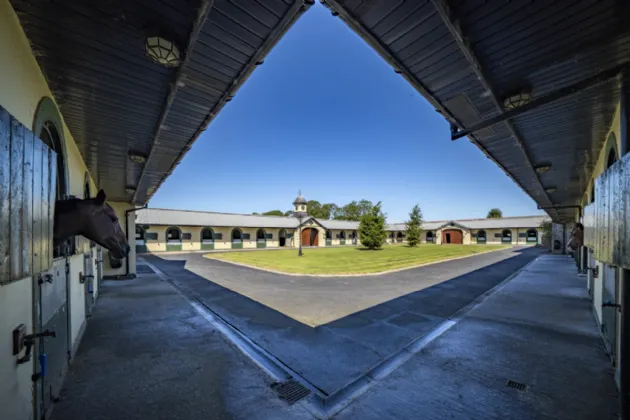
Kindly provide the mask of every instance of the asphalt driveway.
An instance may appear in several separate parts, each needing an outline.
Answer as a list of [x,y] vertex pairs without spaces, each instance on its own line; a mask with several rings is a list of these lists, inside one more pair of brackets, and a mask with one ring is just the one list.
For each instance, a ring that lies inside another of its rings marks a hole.
[[152,255],[145,258],[224,319],[282,362],[301,375],[326,396],[332,395],[376,365],[428,332],[542,253],[537,247],[505,250],[380,276],[322,278],[308,276],[300,277],[275,274],[203,258],[200,254]]

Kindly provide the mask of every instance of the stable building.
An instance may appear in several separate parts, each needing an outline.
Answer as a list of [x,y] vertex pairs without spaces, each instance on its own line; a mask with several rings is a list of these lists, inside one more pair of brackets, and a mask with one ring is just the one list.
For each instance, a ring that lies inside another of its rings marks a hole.
[[[298,247],[300,238],[302,246],[313,247],[356,245],[360,242],[358,230],[360,222],[322,219],[306,216],[301,220],[296,217],[288,217],[145,208],[136,211],[136,252],[155,252],[229,250]],[[429,221],[423,223],[421,243],[450,244],[497,244],[532,245],[541,243],[542,233],[540,226],[547,216],[527,216],[496,219],[468,219],[448,221]],[[406,223],[387,224],[387,244],[406,243]]]

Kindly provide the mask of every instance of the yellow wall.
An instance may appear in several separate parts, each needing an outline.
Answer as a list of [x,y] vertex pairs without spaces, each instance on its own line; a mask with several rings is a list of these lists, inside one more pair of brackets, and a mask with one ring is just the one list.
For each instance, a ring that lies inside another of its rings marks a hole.
[[[39,104],[43,97],[54,98],[36,61],[16,15],[8,1],[2,0],[0,4],[0,62],[2,66],[0,81],[0,105],[25,126],[32,130],[36,111]],[[17,367],[11,349],[11,331],[19,324],[27,324],[28,332],[32,332],[33,321],[32,312],[32,282],[30,277],[22,280],[0,287],[0,306],[2,313],[0,320],[0,350],[4,356],[0,361],[0,404],[3,418],[14,419],[29,419],[32,414],[32,397],[30,376],[33,372],[33,365],[31,361]],[[79,273],[84,271],[84,258],[81,253],[70,257],[70,277],[69,282],[71,335],[75,349],[85,323],[85,287],[79,280]],[[62,128],[68,178],[68,193],[83,199],[86,166],[80,155],[78,148],[63,119],[62,115]],[[96,192],[94,181],[89,177],[91,191]]]
[[[187,233],[191,233],[193,237],[189,240],[182,240],[182,252],[187,251],[201,251],[201,231],[206,227],[196,226],[176,226],[181,230],[182,234]],[[159,235],[157,240],[150,240],[146,241],[147,250],[151,252],[162,252],[166,251],[166,230],[171,226],[150,225],[146,232],[155,232]],[[222,234],[222,240],[214,240],[214,250],[225,250],[232,249],[232,242],[231,238],[233,227],[215,227],[209,226],[214,232]],[[243,233],[250,233],[250,240],[243,240],[243,249],[254,249],[257,247],[256,238],[257,228],[240,228]],[[266,248],[275,248],[279,247],[279,236],[280,228],[264,228],[266,234],[271,233],[274,238],[266,240]],[[293,239],[287,239],[286,247],[291,247],[293,244]],[[285,229],[288,234],[292,233],[292,229]]]

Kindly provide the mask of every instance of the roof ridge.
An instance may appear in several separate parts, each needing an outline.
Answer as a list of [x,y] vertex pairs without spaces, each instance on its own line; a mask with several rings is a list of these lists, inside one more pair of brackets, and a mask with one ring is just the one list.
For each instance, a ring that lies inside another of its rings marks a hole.
[[[196,210],[178,209],[156,208],[148,207],[144,207],[136,210],[136,211],[141,210],[150,210],[173,211],[177,211],[194,213],[215,214],[233,215],[242,216],[261,217],[274,218],[293,219],[293,216],[281,216],[269,215],[255,214],[257,215],[251,214],[242,213],[220,212],[208,211]],[[312,217],[311,215],[307,217]]]

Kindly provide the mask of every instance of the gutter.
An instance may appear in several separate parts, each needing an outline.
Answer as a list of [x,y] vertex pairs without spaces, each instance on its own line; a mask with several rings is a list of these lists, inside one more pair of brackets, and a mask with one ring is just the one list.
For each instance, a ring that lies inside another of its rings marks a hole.
[[[125,211],[125,234],[128,241],[129,239],[129,231],[128,214],[135,211],[145,209],[149,206],[146,202],[142,207],[138,208],[135,208],[128,210]],[[129,268],[129,257],[125,258],[126,267],[126,271],[125,275],[128,277],[130,275]]]

